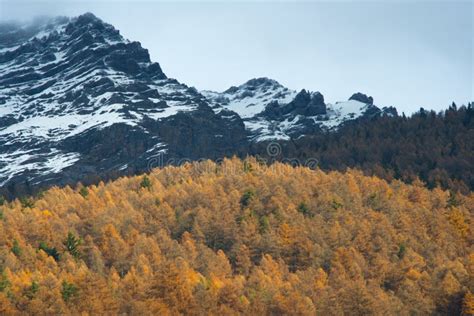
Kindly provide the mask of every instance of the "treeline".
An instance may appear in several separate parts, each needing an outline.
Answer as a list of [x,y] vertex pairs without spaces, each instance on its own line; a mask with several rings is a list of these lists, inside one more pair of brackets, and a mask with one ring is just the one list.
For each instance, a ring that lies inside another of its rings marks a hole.
[[344,173],[295,168],[283,164],[261,165],[254,159],[243,161],[233,159],[217,164],[209,161],[156,170],[149,175],[126,178],[95,186],[72,188],[52,188],[39,197],[3,202],[0,211],[0,314],[62,314],[207,315],[211,314],[232,315],[419,315],[432,314],[471,315],[474,311],[474,276],[473,232],[474,196],[435,189],[429,190],[416,181],[411,186],[396,180],[389,183],[378,178],[365,176],[359,171],[351,170]]
[[[409,183],[420,179],[430,188],[440,187],[465,194],[474,190],[474,115],[473,103],[459,108],[454,104],[445,111],[438,113],[431,111],[421,110],[409,117],[401,116],[391,117],[387,116],[351,121],[336,131],[322,132],[288,141],[276,141],[280,147],[276,153],[268,150],[269,142],[253,143],[249,145],[235,145],[235,155],[243,159],[249,155],[259,157],[270,163],[276,161],[304,164],[309,160],[313,168],[316,164],[322,169],[328,171],[332,170],[343,171],[349,168],[361,170],[368,175],[374,175],[389,181],[396,179]],[[80,179],[82,183],[95,184],[127,175],[139,174],[147,171],[147,162],[142,161],[140,165],[131,164],[128,170],[111,170],[85,175]],[[39,186],[27,182],[10,183],[7,187],[0,187],[0,196],[10,199],[26,195],[34,195],[53,185],[49,183]],[[163,156],[163,163],[170,161],[174,164],[189,160],[185,157]],[[72,181],[69,185],[76,185]]]
[[[402,116],[396,117],[382,117],[349,123],[336,132],[318,134],[288,142],[278,142],[282,147],[282,152],[280,156],[271,158],[297,158],[303,162],[309,158],[317,159],[321,168],[325,170],[337,170],[341,171],[347,168],[356,168],[368,174],[377,176],[387,180],[398,179],[410,183],[416,179],[420,179],[427,184],[429,188],[440,187],[466,193],[474,189],[474,114],[473,103],[467,106],[457,107],[454,103],[448,110],[438,113],[431,111],[421,110],[409,117]],[[266,144],[256,144],[251,149],[251,154],[258,155],[269,158],[266,151]]]

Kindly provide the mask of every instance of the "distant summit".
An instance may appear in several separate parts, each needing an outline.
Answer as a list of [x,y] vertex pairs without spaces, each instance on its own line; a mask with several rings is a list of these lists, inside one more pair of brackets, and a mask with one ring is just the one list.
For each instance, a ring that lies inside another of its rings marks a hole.
[[374,101],[372,97],[359,92],[355,93],[349,98],[349,100],[353,100],[368,104],[373,105],[373,101]]
[[214,109],[218,112],[223,108],[235,112],[243,119],[245,127],[250,134],[250,140],[256,142],[270,140],[287,140],[315,133],[328,131],[337,129],[341,124],[364,117],[372,117],[383,114],[382,110],[373,104],[373,98],[361,93],[354,93],[348,101],[331,104],[326,104],[323,95],[319,92],[311,92],[303,89],[299,92],[288,89],[275,80],[263,77],[250,80],[238,86],[233,86],[223,92],[204,91],[200,92],[214,104]]

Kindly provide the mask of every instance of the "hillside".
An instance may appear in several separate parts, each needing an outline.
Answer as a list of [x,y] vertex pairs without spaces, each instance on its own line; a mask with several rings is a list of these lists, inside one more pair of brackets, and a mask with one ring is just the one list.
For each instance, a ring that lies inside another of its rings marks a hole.
[[303,162],[309,158],[317,159],[319,167],[325,170],[337,170],[342,171],[348,168],[355,168],[369,175],[375,175],[390,181],[395,178],[409,183],[419,178],[430,188],[439,187],[468,193],[474,190],[474,110],[472,102],[468,107],[452,105],[447,110],[437,113],[423,109],[409,117],[401,116],[390,117],[386,116],[368,120],[362,120],[343,126],[336,132],[317,134],[292,141],[278,143],[281,148],[279,156],[268,157],[265,143],[251,145],[250,154],[261,155],[267,159],[282,160],[289,157],[296,158]]
[[456,194],[438,189],[429,190],[416,181],[412,185],[365,176],[359,171],[324,172],[278,164],[266,168],[252,159],[244,161],[232,158],[218,165],[209,161],[155,170],[148,175],[125,178],[97,186],[72,188],[52,188],[37,198],[17,200],[2,205],[0,215],[0,314],[30,313],[35,314],[110,314],[167,315],[186,314],[302,315],[461,314],[468,315],[474,311],[474,273],[473,232],[474,196]]
[[150,160],[159,155],[165,156],[164,160],[209,158],[213,159],[236,155],[245,156],[251,143],[269,140],[288,140],[324,131],[333,130],[348,122],[363,118],[397,114],[393,108],[380,108],[373,104],[373,99],[357,92],[349,100],[333,104],[326,104],[322,93],[305,90],[291,90],[268,78],[251,79],[245,83],[222,92],[199,91],[195,88],[168,77],[157,62],[151,60],[148,50],[138,42],[125,39],[116,28],[90,13],[76,17],[60,17],[40,20],[30,24],[0,23],[0,190],[2,195],[15,196],[37,192],[41,188],[57,185],[74,184],[78,181],[93,183],[105,178],[138,173],[146,171]]

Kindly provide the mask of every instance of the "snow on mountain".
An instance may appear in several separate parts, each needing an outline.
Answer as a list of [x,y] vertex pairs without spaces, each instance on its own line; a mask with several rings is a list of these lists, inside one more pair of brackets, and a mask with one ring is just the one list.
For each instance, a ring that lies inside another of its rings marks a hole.
[[[1,85],[0,98],[2,105],[2,117],[16,121],[0,131],[0,135],[9,135],[21,138],[38,137],[56,140],[78,134],[91,127],[103,128],[116,123],[123,123],[135,126],[140,122],[144,115],[157,119],[174,114],[181,110],[191,110],[195,108],[186,102],[188,97],[197,96],[187,87],[165,77],[158,64],[150,62],[147,51],[141,48],[137,42],[131,43],[123,38],[112,26],[104,23],[93,16],[87,14],[74,19],[56,19],[52,24],[40,25],[35,35],[21,46],[10,50],[3,46],[4,52],[0,57]],[[135,53],[139,54],[138,62],[130,57]],[[146,79],[152,79],[153,84],[145,85]],[[55,132],[51,135],[47,134],[51,131]]]
[[[88,178],[101,179],[110,176],[147,170],[156,155],[165,154],[174,159],[217,158],[246,152],[251,142],[292,139],[315,133],[333,130],[346,122],[385,111],[374,106],[371,98],[359,93],[353,95],[349,101],[326,105],[322,93],[303,90],[298,92],[287,88],[274,80],[266,78],[253,79],[237,87],[232,87],[221,93],[210,91],[199,91],[166,76],[158,63],[151,61],[148,52],[140,43],[127,40],[112,26],[89,13],[73,18],[64,17],[38,20],[27,25],[0,24],[0,187],[7,187],[12,193],[19,186],[27,189],[36,185],[74,183]],[[387,113],[395,114],[390,108]]]
[[372,105],[364,103],[359,101],[353,100],[349,100],[347,101],[337,102],[334,104],[327,104],[327,115],[324,120],[317,120],[317,118],[313,118],[317,124],[329,129],[336,128],[342,124],[347,121],[356,119],[364,115],[367,111]]
[[338,102],[334,104],[325,104],[322,95],[318,92],[308,92],[304,89],[300,92],[286,88],[276,81],[268,78],[257,78],[249,81],[237,87],[232,87],[222,93],[210,91],[202,91],[203,95],[213,102],[216,113],[224,109],[232,110],[240,115],[249,134],[249,140],[256,142],[271,140],[288,140],[294,137],[299,137],[316,132],[333,131],[346,122],[357,119],[372,111],[380,111],[377,107],[373,105],[373,98],[357,92],[348,101]]
[[[149,134],[144,122],[159,122],[183,112],[211,111],[204,97],[194,89],[166,77],[158,63],[151,62],[147,50],[142,48],[140,43],[124,39],[114,27],[88,13],[75,18],[57,18],[38,21],[29,25],[6,24],[0,26],[0,187],[14,178],[33,171],[42,177],[49,173],[56,174],[80,160],[83,155],[64,146],[65,141],[80,137],[92,130],[102,130],[120,123]],[[166,150],[167,143],[155,135],[147,138],[147,146],[161,151]]]
[[266,78],[259,78],[255,79],[252,79],[237,87],[232,87],[221,93],[210,91],[202,91],[201,93],[209,99],[227,109],[236,112],[241,118],[245,119],[250,118],[263,111],[268,103],[274,101],[278,101],[282,103],[288,103],[296,96],[297,92],[289,89],[283,86],[276,81]]

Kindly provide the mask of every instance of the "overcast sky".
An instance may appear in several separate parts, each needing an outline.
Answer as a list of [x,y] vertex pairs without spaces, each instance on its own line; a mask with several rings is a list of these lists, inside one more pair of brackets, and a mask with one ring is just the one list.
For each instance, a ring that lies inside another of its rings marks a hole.
[[409,114],[421,106],[430,109],[442,110],[453,101],[460,104],[473,100],[474,83],[473,44],[474,35],[473,22],[474,8],[473,1],[456,2],[408,1],[339,1],[335,2],[319,1],[294,2],[290,1],[229,2],[223,1],[205,2],[199,1],[181,2],[141,1],[46,1],[0,0],[0,20],[29,19],[38,15],[61,15],[74,16],[89,11],[118,28],[126,38],[138,41],[149,50],[152,60],[159,62],[167,75],[199,89],[223,90],[233,85],[237,85],[255,77],[270,77],[290,88],[322,92],[327,102],[346,100],[352,93],[359,91],[373,96],[376,104],[385,106],[392,105]]

